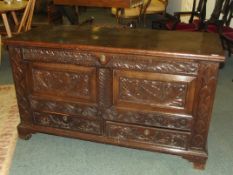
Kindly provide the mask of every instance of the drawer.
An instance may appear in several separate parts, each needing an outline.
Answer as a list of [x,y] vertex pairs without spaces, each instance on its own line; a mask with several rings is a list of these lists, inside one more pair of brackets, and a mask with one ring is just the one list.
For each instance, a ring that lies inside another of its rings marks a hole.
[[107,122],[106,125],[106,132],[107,136],[118,140],[119,141],[128,141],[139,142],[147,144],[153,144],[183,149],[187,149],[189,140],[190,138],[190,134],[189,132],[185,132],[169,130],[155,128],[138,126],[139,125],[133,125],[123,124],[112,122]]
[[63,115],[76,116],[86,118],[97,118],[98,116],[98,111],[97,107],[93,105],[93,106],[82,104],[73,103],[61,101],[56,101],[40,99],[38,96],[37,98],[31,97],[29,101],[30,101],[30,104],[33,111],[40,111],[46,113],[57,113]]
[[48,127],[63,129],[72,130],[83,132],[87,133],[100,135],[101,133],[102,128],[101,121],[92,119],[82,118],[74,116],[61,115],[55,114],[44,113],[38,112],[33,112],[33,114],[34,124],[43,126]]
[[41,63],[30,63],[28,67],[27,76],[28,87],[32,96],[36,96],[44,99],[75,102],[92,103],[96,103],[96,68],[92,67],[85,67],[72,65],[60,64],[55,64],[49,63],[51,64]]
[[192,114],[196,84],[197,79],[195,76],[179,75],[175,75],[158,73],[144,72],[132,71],[114,70],[113,85],[113,98],[114,106],[121,108],[126,108],[136,110],[146,110],[158,112],[165,112],[187,114]]
[[103,117],[104,119],[114,121],[126,123],[137,124],[162,128],[172,129],[188,131],[191,131],[193,121],[193,117],[190,115],[173,114],[169,113],[164,113],[148,111],[143,111],[124,109],[120,109],[113,107],[112,107],[104,111]]

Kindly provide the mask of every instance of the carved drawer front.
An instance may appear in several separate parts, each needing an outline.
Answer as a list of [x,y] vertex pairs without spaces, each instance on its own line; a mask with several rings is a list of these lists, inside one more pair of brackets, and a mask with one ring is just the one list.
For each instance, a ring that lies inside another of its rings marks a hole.
[[97,118],[98,116],[98,111],[97,107],[93,105],[94,106],[89,105],[72,103],[57,101],[46,100],[35,98],[31,98],[30,100],[30,104],[33,111],[39,111],[47,113],[56,113],[64,115],[68,115],[82,117],[87,118],[85,117],[92,118]]
[[70,101],[79,102],[96,103],[96,68],[61,64],[53,64],[35,63],[31,63],[29,67],[29,77],[28,86],[32,94],[32,95],[46,98],[47,99]]
[[154,144],[171,147],[178,148],[187,149],[190,136],[190,133],[186,132],[175,131],[169,130],[152,128],[148,127],[143,127],[135,125],[130,125],[122,124],[111,122],[107,122],[106,127],[106,133],[108,137],[111,137],[116,139],[119,141],[128,141],[128,140],[132,141],[145,143],[150,144]]
[[72,116],[62,115],[45,113],[35,112],[33,114],[34,120],[34,124],[43,126],[48,127],[58,128],[63,129],[73,130],[88,133],[101,135],[101,127],[102,126],[100,121],[96,120],[83,118]]
[[111,108],[106,110],[103,115],[103,118],[107,120],[135,124],[140,124],[144,125],[157,127],[162,128],[174,129],[179,130],[190,131],[192,127],[193,118],[189,115],[184,115],[172,114],[156,112],[146,111],[136,111],[131,110],[119,109],[113,107]]
[[196,77],[190,76],[165,74],[144,72],[128,71],[114,70],[113,89],[113,101],[115,106],[125,108],[131,108],[135,110],[147,110],[154,111],[171,112],[175,112],[187,114],[192,114],[192,111],[194,98],[196,82]]

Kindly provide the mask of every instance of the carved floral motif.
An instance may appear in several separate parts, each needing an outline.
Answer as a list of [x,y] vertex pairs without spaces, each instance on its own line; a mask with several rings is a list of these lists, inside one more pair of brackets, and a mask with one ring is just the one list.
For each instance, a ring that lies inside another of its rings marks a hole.
[[69,116],[64,116],[52,114],[44,114],[36,112],[35,112],[33,116],[34,116],[34,122],[39,125],[42,125],[48,127],[52,127],[65,129],[74,130],[95,134],[100,134],[101,132],[101,125],[99,121],[95,120],[89,120],[81,118]]
[[[109,62],[104,67],[118,68],[136,70],[145,71],[149,71],[163,73],[175,74],[198,75],[198,63],[192,62],[165,61],[159,61],[154,59],[154,57],[145,57],[125,55],[106,54],[109,60]],[[64,50],[60,49],[36,48],[31,48],[23,48],[23,57],[25,60],[29,60],[47,62],[67,63],[72,64],[82,65],[89,66],[100,66],[99,60],[97,55],[86,52],[81,50],[75,49],[71,50],[65,49]]]
[[129,111],[122,111],[118,110],[113,107],[112,108],[106,109],[103,115],[103,118],[107,120],[119,121],[122,122],[140,124],[151,126],[168,128],[172,129],[187,130],[189,131],[191,128],[193,119],[190,117],[184,117],[173,114],[164,114],[156,112],[149,112]]
[[122,100],[129,102],[137,103],[142,104],[140,103],[147,104],[155,104],[159,106],[165,106],[172,107],[170,106],[179,107],[184,107],[185,103],[185,100],[187,92],[187,85],[188,84],[179,82],[180,83],[172,82],[165,82],[152,80],[138,79],[124,77],[120,77],[119,84],[119,99]]
[[114,55],[107,65],[108,66],[115,68],[129,69],[133,70],[146,71],[162,73],[177,74],[196,75],[198,74],[198,63],[192,62],[188,62],[168,61],[160,61],[156,60],[152,57],[128,56],[130,55]]
[[184,148],[184,150],[187,146],[189,137],[189,134],[185,133],[181,133],[171,132],[163,130],[152,129],[139,127],[135,126],[117,125],[111,124],[107,124],[107,135],[111,137],[113,137],[120,140],[133,140],[135,141],[149,143],[158,144],[175,147]]
[[98,111],[97,107],[93,106],[86,106],[78,104],[69,103],[63,102],[47,101],[43,100],[39,100],[31,99],[31,105],[32,109],[37,111],[54,112],[63,114],[79,116],[86,117],[96,118],[98,113]]
[[64,72],[52,71],[33,69],[33,74],[32,72],[33,80],[33,87],[35,91],[40,92],[49,92],[54,94],[59,93],[59,95],[69,97],[89,97],[90,95],[90,75],[86,73],[78,73]]
[[30,106],[29,102],[27,98],[28,97],[26,83],[26,73],[27,65],[23,61],[21,56],[21,52],[19,48],[9,47],[10,60],[12,68],[14,80],[16,88],[17,102],[18,104],[21,121],[28,122],[30,122],[31,121]]
[[194,128],[192,142],[192,147],[196,149],[205,149],[207,139],[208,131],[211,115],[213,105],[213,101],[216,87],[218,70],[218,64],[216,63],[208,63],[210,64],[205,63],[207,64],[202,64],[200,67],[200,89],[198,95],[198,103],[195,115],[196,115],[196,123],[194,124]]
[[99,64],[96,57],[90,53],[85,52],[77,49],[71,50],[54,49],[42,48],[23,48],[22,53],[23,51],[23,58],[26,60],[38,61],[43,62],[50,62],[65,63],[82,65],[93,66],[97,64]]

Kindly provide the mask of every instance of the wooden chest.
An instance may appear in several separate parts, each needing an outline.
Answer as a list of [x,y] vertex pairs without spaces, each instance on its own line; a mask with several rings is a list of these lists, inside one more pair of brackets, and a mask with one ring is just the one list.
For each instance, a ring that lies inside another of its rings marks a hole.
[[28,139],[32,133],[40,132],[123,146],[167,153],[178,155],[194,163],[195,168],[204,168],[208,156],[206,145],[217,80],[217,76],[220,62],[224,61],[222,49],[217,35],[205,33],[191,33],[148,30],[112,29],[108,28],[66,27],[41,28],[5,41],[8,46],[16,90],[21,120],[18,130],[21,138]]

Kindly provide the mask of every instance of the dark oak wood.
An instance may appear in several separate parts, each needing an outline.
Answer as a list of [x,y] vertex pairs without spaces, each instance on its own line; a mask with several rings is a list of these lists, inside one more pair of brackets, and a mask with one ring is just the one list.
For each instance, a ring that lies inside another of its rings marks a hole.
[[204,169],[208,155],[206,145],[217,80],[219,63],[225,61],[218,36],[214,34],[204,33],[191,33],[133,29],[93,28],[69,26],[70,27],[61,26],[37,29],[4,41],[8,45],[15,84],[21,121],[18,127],[20,137],[27,139],[34,133],[39,132],[123,146],[178,155],[194,163],[195,168]]

